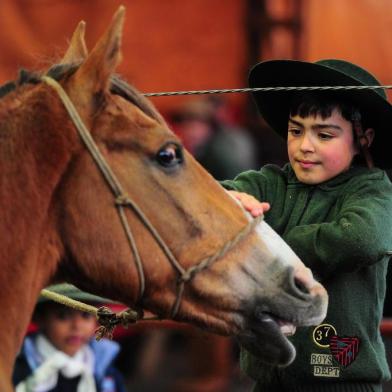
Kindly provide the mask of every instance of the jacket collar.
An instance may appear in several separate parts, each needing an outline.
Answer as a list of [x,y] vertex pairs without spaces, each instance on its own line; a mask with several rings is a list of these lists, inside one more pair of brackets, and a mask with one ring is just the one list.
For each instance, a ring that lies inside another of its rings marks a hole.
[[296,176],[294,171],[288,162],[283,169],[287,171],[287,183],[290,185],[294,185],[300,187],[315,187],[324,190],[332,190],[341,185],[349,181],[353,177],[364,173],[375,172],[379,172],[381,169],[370,169],[366,167],[362,166],[354,166],[350,167],[347,171],[343,172],[336,176],[322,183],[313,185],[303,183],[298,180]]
[[[98,359],[95,363],[94,373],[98,380],[102,379],[105,373],[119,352],[120,348],[118,343],[103,338],[99,343],[92,338],[89,343],[89,344],[95,355]],[[31,370],[33,371],[41,365],[41,358],[37,351],[36,344],[36,339],[39,333],[35,333],[25,338],[22,348],[22,351]]]

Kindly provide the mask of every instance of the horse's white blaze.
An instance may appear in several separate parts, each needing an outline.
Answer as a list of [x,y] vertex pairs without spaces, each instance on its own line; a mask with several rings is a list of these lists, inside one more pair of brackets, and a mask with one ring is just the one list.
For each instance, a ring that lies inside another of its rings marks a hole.
[[283,265],[292,266],[294,270],[295,279],[303,284],[306,288],[312,292],[315,290],[323,290],[320,284],[314,279],[312,271],[307,267],[303,263],[300,259],[284,240],[264,221],[256,228],[257,233],[264,242],[266,247],[273,257]]
[[268,250],[271,254],[274,259],[278,259],[284,264],[292,266],[296,269],[302,263],[298,257],[294,252],[280,236],[264,221],[263,221],[257,226],[256,231],[260,238],[265,244]]
[[[311,270],[305,266],[301,260],[283,239],[271,228],[269,224],[263,221],[255,229],[256,233],[260,239],[260,243],[262,243],[266,253],[269,253],[268,258],[280,264],[281,267],[293,267],[296,280],[300,281],[306,287],[311,291],[323,290],[322,287],[314,278]],[[247,265],[247,270],[255,274],[260,273],[259,269],[261,267],[256,260],[256,264],[251,263]],[[228,191],[228,193],[242,209],[248,220],[250,222],[253,218],[249,212],[245,211],[240,201],[233,197]],[[242,290],[249,291],[244,288],[247,287],[246,282],[240,282],[236,281],[236,287],[239,288],[239,285],[243,286]]]
[[[244,267],[248,274],[254,277],[263,276],[264,270],[269,267],[265,263],[261,263],[259,258],[263,252],[265,256],[261,258],[265,260],[272,260],[272,263],[276,263],[282,270],[287,267],[292,267],[295,272],[295,276],[299,275],[303,278],[299,279],[308,287],[312,286],[317,283],[313,278],[311,271],[306,267],[295,253],[277,233],[263,220],[254,230],[259,239],[260,246],[257,251],[258,256],[257,259],[252,257],[253,260],[245,263]],[[244,296],[251,295],[251,292],[257,288],[249,284],[248,279],[240,279],[236,276],[232,283],[234,284],[236,289]],[[241,208],[249,221],[254,219],[249,212],[244,209],[240,201],[228,192],[228,193]],[[260,280],[260,285],[257,289],[261,289],[262,280]],[[243,278],[247,277],[244,274]]]
[[[298,257],[293,251],[275,231],[263,220],[256,228],[256,233],[260,238],[261,242],[265,243],[266,247],[271,254],[274,259],[280,259],[284,263],[288,265],[292,266],[296,269],[299,265],[303,267],[303,264]],[[230,192],[227,192],[235,201],[241,208],[244,212],[247,217],[248,221],[251,221],[253,218],[243,207],[240,201],[233,196]]]

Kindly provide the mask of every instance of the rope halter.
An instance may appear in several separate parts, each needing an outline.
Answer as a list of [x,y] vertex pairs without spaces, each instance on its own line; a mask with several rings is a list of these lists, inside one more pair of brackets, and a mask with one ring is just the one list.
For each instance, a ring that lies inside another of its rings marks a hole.
[[[149,231],[178,275],[177,284],[177,295],[170,313],[170,318],[174,319],[178,313],[183,295],[185,283],[189,282],[195,275],[208,268],[211,264],[225,255],[255,228],[264,217],[260,216],[252,220],[220,249],[213,255],[205,258],[196,264],[187,269],[180,264],[156,229],[137,204],[126,194],[111,168],[99,150],[90,133],[84,124],[74,105],[61,85],[55,79],[43,75],[42,81],[54,89],[60,98],[77,130],[79,135],[100,171],[114,196],[116,208],[128,242],[132,252],[139,278],[139,297],[138,304],[142,301],[145,290],[145,276],[142,261],[133,235],[125,213],[125,208],[131,209]],[[102,327],[98,331],[98,337],[109,335],[117,324],[126,324],[130,322],[135,322],[141,319],[145,319],[141,311],[137,312],[129,310],[116,315],[107,308],[102,308],[95,313]],[[68,301],[58,301],[58,294],[50,299],[63,303]],[[49,290],[42,290],[47,296]]]

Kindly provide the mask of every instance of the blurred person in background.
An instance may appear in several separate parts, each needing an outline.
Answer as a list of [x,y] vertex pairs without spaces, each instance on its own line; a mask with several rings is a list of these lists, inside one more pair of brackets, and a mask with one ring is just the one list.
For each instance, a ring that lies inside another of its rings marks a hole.
[[[122,376],[112,365],[120,350],[119,345],[111,340],[103,339],[98,342],[93,338],[97,323],[95,315],[70,308],[52,301],[40,296],[32,319],[38,326],[37,332],[25,338],[21,351],[16,360],[14,369],[13,380],[17,392],[125,392]],[[110,302],[111,301],[81,291],[74,286],[67,284],[60,284],[47,287],[51,290],[73,299],[96,305]]]
[[255,145],[247,131],[236,124],[231,111],[227,103],[221,98],[213,97],[202,99],[198,99],[187,102],[172,112],[169,116],[169,122],[172,126],[174,131],[181,137],[185,146],[199,162],[215,179],[220,180],[233,177],[243,171],[254,168],[258,168],[259,164],[256,151]]

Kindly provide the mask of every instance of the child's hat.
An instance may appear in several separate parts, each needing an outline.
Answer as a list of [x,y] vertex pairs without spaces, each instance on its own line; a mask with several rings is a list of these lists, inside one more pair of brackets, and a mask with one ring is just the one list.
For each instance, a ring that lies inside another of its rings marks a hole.
[[[115,303],[115,301],[105,298],[98,296],[82,291],[75,286],[71,284],[65,283],[57,284],[46,287],[46,289],[51,291],[65,296],[78,301],[90,303],[104,304],[107,303]],[[48,302],[52,300],[44,296],[40,295],[37,302],[38,305],[44,303]]]
[[[312,63],[292,60],[273,60],[259,63],[252,68],[249,77],[249,84],[251,88],[264,87],[288,87],[311,86],[379,86],[380,84],[376,78],[364,69],[347,61],[332,59]],[[374,141],[370,149],[376,165],[382,168],[392,168],[392,155],[387,151],[392,138],[390,134],[392,125],[392,108],[387,99],[384,89],[365,89],[363,90],[338,90],[338,94],[347,97],[366,116],[367,122],[376,132]],[[261,114],[270,127],[274,129],[279,135],[286,139],[290,104],[294,93],[299,91],[263,91],[252,93]]]

